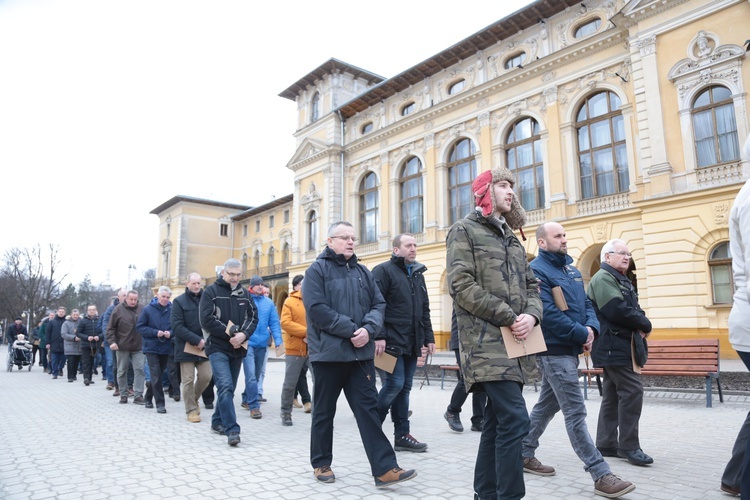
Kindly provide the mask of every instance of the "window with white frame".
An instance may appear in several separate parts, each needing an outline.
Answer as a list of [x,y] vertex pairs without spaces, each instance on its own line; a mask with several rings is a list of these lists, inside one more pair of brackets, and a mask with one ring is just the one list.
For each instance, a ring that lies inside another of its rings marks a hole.
[[515,183],[514,190],[517,195],[522,206],[528,210],[533,210],[543,208],[545,203],[543,164],[540,131],[540,126],[535,119],[527,117],[521,119],[513,124],[506,138],[506,156],[508,169],[515,174]]

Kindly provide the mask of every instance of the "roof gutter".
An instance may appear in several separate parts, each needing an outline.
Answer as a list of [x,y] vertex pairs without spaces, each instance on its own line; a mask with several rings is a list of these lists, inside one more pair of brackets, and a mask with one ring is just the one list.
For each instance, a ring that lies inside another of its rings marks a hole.
[[346,203],[344,178],[345,176],[344,169],[345,134],[345,120],[342,114],[341,109],[337,109],[336,111],[339,117],[340,123],[340,144],[341,148],[340,157],[340,171],[341,193],[342,198],[341,203],[341,216],[340,220],[346,220],[345,211]]

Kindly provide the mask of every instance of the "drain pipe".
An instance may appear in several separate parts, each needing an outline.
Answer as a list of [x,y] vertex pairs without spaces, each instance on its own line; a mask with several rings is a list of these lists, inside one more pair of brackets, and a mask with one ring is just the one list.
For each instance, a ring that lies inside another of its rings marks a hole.
[[340,171],[341,193],[342,198],[341,203],[341,216],[340,220],[347,220],[345,214],[345,206],[346,202],[344,184],[345,173],[344,172],[344,161],[345,133],[345,124],[340,108],[337,112],[340,122],[340,144],[341,148],[340,157]]

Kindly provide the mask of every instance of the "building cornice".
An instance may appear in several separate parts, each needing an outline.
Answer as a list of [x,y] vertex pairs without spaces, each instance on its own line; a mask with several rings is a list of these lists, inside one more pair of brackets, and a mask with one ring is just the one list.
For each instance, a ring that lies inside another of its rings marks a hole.
[[198,204],[231,209],[243,211],[252,208],[251,206],[230,203],[187,196],[181,195],[177,195],[150,211],[149,213],[157,216],[173,206],[182,202]]

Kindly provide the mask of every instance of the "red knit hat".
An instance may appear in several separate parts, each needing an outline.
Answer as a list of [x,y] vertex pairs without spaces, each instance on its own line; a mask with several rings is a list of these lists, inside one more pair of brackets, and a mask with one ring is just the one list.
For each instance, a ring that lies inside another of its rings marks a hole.
[[[472,191],[474,195],[476,208],[481,210],[482,216],[489,217],[494,212],[497,205],[492,187],[494,183],[504,180],[508,182],[512,188],[515,182],[514,178],[511,172],[504,168],[496,168],[491,170],[480,173],[475,179],[472,184]],[[521,229],[526,223],[526,217],[525,212],[514,192],[510,211],[502,214],[504,217],[508,226],[514,229]]]

